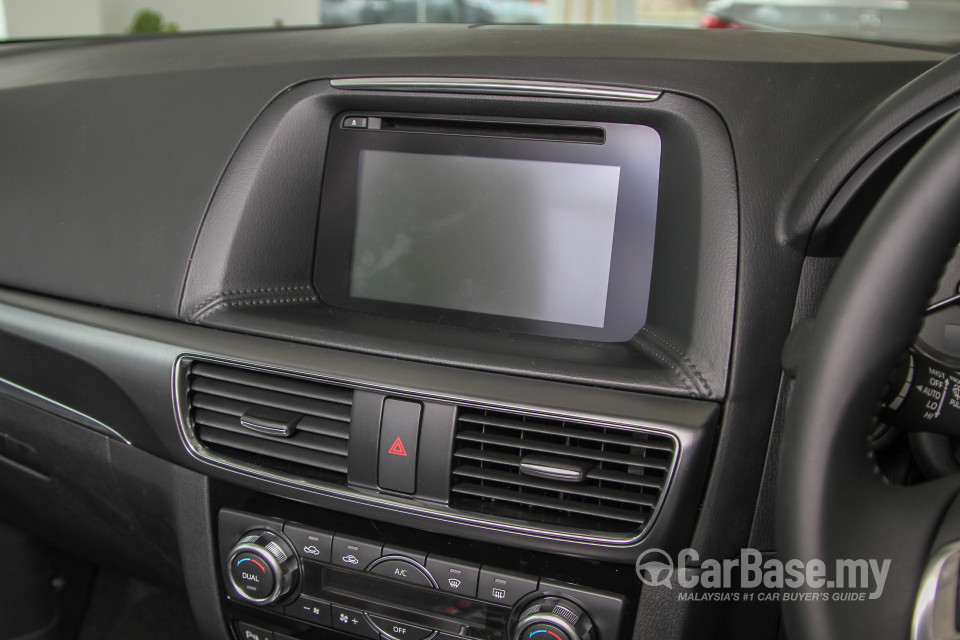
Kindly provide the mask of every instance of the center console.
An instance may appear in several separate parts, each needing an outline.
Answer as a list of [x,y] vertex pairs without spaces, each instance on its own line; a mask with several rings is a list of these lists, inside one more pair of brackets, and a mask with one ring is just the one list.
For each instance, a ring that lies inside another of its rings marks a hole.
[[690,97],[655,91],[602,91],[596,87],[508,87],[496,81],[368,78],[305,82],[278,96],[254,122],[224,173],[200,230],[183,293],[180,318],[207,333],[177,350],[172,381],[182,450],[216,486],[210,509],[217,525],[219,600],[232,631],[244,640],[347,638],[399,640],[621,640],[629,635],[640,588],[633,564],[645,549],[675,552],[690,543],[726,389],[734,312],[737,259],[737,208],[732,156],[724,124],[710,107]]

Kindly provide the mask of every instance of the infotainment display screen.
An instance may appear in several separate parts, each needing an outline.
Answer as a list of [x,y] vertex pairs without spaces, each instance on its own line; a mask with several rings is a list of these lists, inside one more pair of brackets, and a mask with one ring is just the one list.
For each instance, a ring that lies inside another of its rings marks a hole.
[[620,172],[617,166],[506,158],[433,155],[363,149],[360,157],[355,235],[351,268],[350,295],[354,297],[593,327],[604,327]]
[[406,126],[410,118],[397,118],[401,126],[386,127],[389,117],[350,116],[368,125],[364,128],[336,126],[332,133],[323,188],[316,280],[323,299],[331,304],[389,316],[555,336],[608,341],[629,340],[645,323],[649,295],[659,179],[660,137],[652,128],[640,125],[594,124],[589,129],[580,122],[568,129],[556,121],[539,130],[538,123],[472,122],[467,134],[460,120],[431,120],[432,128]]

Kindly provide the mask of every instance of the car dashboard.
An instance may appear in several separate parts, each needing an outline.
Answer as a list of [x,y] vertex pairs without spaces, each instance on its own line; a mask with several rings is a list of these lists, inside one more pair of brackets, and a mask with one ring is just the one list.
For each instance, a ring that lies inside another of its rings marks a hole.
[[182,592],[205,638],[513,639],[546,632],[561,640],[778,636],[776,604],[682,601],[670,590],[640,583],[635,564],[649,552],[696,548],[703,557],[729,558],[747,546],[773,553],[773,490],[783,409],[792,385],[780,359],[790,329],[813,314],[840,256],[886,183],[958,106],[954,77],[936,70],[948,56],[935,51],[791,34],[593,27],[473,25],[387,25],[6,44],[0,51],[0,470],[5,522],[63,551]]

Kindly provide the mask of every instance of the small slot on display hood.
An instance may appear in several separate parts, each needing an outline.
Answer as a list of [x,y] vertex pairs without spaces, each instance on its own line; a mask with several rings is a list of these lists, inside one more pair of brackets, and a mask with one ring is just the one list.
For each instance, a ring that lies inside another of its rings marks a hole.
[[500,138],[541,140],[601,144],[605,143],[605,130],[600,127],[519,123],[451,119],[404,117],[384,117],[379,119],[379,130],[409,133],[455,135]]

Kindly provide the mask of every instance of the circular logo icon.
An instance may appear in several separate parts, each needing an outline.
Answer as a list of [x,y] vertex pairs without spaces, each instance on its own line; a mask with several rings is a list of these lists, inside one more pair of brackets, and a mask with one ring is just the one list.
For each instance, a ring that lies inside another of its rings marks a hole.
[[641,582],[648,586],[665,586],[672,589],[671,579],[674,572],[674,565],[673,560],[669,554],[663,550],[657,548],[645,550],[636,560],[636,572]]

